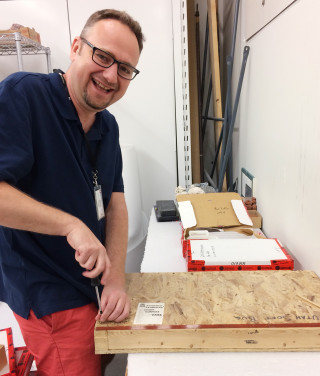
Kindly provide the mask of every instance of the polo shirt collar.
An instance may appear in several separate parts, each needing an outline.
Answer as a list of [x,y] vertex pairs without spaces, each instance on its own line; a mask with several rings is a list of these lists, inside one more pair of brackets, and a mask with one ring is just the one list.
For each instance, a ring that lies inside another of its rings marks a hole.
[[65,119],[72,120],[79,120],[72,103],[69,99],[68,93],[63,83],[59,74],[57,73],[50,73],[49,76],[50,82],[52,87],[52,91],[55,98],[55,102],[57,105],[57,110]]
[[[78,115],[77,115],[75,110],[73,104],[69,98],[68,93],[58,73],[50,73],[49,77],[52,88],[53,95],[54,95],[57,106],[57,110],[65,119],[73,121],[79,121]],[[103,113],[105,110],[96,114],[95,122],[87,134],[88,140],[97,140],[101,139],[102,135],[108,130],[108,123],[105,122],[103,127]]]

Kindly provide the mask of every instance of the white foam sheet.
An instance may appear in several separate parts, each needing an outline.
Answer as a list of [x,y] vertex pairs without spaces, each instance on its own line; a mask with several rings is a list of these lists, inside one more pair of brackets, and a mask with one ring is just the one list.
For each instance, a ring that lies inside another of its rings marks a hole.
[[320,357],[319,353],[296,353],[292,352],[284,353],[273,352],[251,353],[240,353],[165,353],[143,354],[130,354],[128,357],[128,375],[133,376],[193,376],[197,375],[202,376],[273,376],[277,375],[288,376],[319,376],[319,363]]
[[271,260],[287,260],[287,257],[275,239],[211,239],[207,240],[191,240],[191,252],[193,260],[201,260],[205,261],[205,265],[271,265]]
[[171,222],[157,222],[154,210],[152,210],[150,218],[147,238],[144,256],[141,265],[141,272],[187,272],[187,265],[182,253],[182,243],[181,245],[182,228],[179,221]]

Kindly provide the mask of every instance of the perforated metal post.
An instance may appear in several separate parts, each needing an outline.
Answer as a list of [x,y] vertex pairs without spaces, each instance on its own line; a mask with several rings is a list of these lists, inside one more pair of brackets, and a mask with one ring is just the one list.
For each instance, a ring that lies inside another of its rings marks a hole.
[[184,149],[185,171],[185,187],[189,187],[192,183],[192,176],[191,153],[190,130],[190,118],[189,85],[189,75],[188,52],[187,15],[187,7],[186,0],[181,0],[181,12],[182,42],[182,48],[183,54],[182,59],[183,65],[182,72],[183,112],[184,139]]

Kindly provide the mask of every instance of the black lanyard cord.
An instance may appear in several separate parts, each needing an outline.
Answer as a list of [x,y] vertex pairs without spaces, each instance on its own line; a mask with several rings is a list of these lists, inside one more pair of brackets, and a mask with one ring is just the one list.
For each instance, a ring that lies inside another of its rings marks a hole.
[[[93,182],[94,186],[97,187],[98,185],[98,178],[97,161],[100,148],[101,144],[101,140],[99,140],[94,154],[93,151],[89,141],[85,133],[83,132],[86,145],[87,154],[92,168]],[[72,104],[74,110],[77,115],[78,116],[77,112],[73,103],[70,96],[66,83],[65,79],[63,75],[63,70],[62,72],[60,69],[56,71],[59,75],[62,81],[64,87],[67,93],[68,97]]]
[[101,141],[99,141],[96,148],[95,153],[94,153],[87,137],[85,133],[84,134],[84,135],[86,146],[88,157],[92,168],[93,180],[94,186],[98,186],[98,178],[97,161],[100,148],[101,144]]

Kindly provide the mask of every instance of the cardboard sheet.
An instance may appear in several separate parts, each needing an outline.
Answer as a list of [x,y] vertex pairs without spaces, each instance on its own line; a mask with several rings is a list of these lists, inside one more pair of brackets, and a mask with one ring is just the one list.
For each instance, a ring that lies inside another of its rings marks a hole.
[[239,194],[232,192],[228,192],[226,193],[191,194],[178,195],[176,199],[178,203],[180,214],[184,229],[190,229],[189,222],[181,215],[180,206],[181,202],[189,201],[191,202],[196,220],[196,225],[192,227],[192,229],[209,228],[215,228],[232,227],[244,225],[253,225],[248,214],[243,212],[238,216],[232,204],[231,200],[237,200],[244,207],[243,203]]

